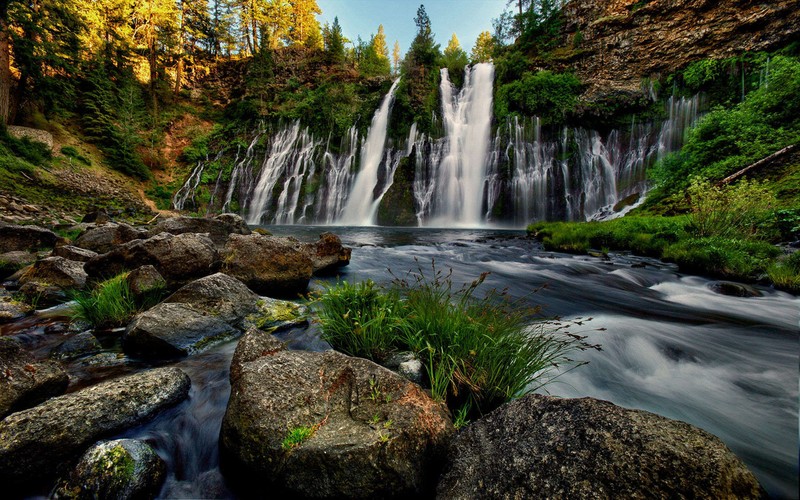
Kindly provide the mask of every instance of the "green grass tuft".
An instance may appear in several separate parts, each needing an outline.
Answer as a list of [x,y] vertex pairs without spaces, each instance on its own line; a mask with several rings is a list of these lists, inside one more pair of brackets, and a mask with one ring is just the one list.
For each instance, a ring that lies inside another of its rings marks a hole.
[[77,292],[73,296],[76,306],[73,313],[73,319],[87,322],[97,328],[120,326],[130,321],[137,312],[148,309],[159,302],[165,293],[165,287],[157,287],[150,290],[137,299],[132,293],[127,281],[128,273],[123,273],[110,279],[97,284],[93,290]]
[[289,451],[298,446],[311,437],[312,437],[316,430],[314,427],[309,427],[302,426],[290,429],[287,435],[282,442],[281,447],[284,451]]

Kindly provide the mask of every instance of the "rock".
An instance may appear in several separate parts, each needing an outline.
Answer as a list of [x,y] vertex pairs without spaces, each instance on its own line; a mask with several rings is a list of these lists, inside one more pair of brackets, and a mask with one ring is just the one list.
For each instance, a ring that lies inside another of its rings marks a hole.
[[45,283],[65,290],[70,289],[81,289],[85,287],[87,278],[83,262],[69,260],[62,257],[55,256],[42,259],[36,262],[29,271],[20,276],[19,281],[22,284],[33,282]]
[[134,499],[155,498],[166,477],[166,465],[150,445],[143,441],[131,439],[121,439],[96,444],[85,452],[67,479],[60,484],[53,498],[60,499],[102,498],[111,499]]
[[306,322],[305,309],[301,306],[284,301],[261,298],[236,279],[222,273],[217,273],[194,281],[184,286],[155,307],[138,315],[128,327],[124,339],[125,351],[135,355],[149,357],[172,357],[192,354],[237,336],[244,330],[252,326],[263,328],[277,328]]
[[189,377],[178,368],[169,367],[155,369],[109,381],[49,400],[33,408],[10,415],[0,422],[0,481],[12,484],[32,480],[42,481],[44,475],[56,472],[56,468],[76,457],[100,437],[116,433],[144,422],[163,409],[177,404],[188,396],[190,385]]
[[48,399],[64,393],[68,385],[69,379],[61,365],[54,361],[36,362],[30,354],[23,349],[19,342],[9,337],[0,337],[0,418],[4,417],[10,413],[28,408]]
[[753,287],[743,284],[726,281],[717,281],[708,283],[707,287],[716,293],[729,296],[745,298],[759,297],[763,294]]
[[412,360],[405,361],[400,364],[398,368],[398,373],[410,381],[420,385],[423,380],[423,366],[419,359],[410,359]]
[[147,239],[132,241],[118,246],[108,253],[95,257],[85,264],[85,269],[91,278],[109,278],[145,265],[152,265],[171,284],[182,284],[199,277],[214,273],[219,266],[219,255],[212,241],[205,235],[187,233],[176,236],[168,233],[163,233]]
[[31,306],[18,300],[0,288],[0,324],[15,320],[23,317],[33,310]]
[[14,251],[0,254],[0,279],[4,279],[10,276],[26,266],[34,263],[38,257],[36,253],[25,251]]
[[99,254],[107,253],[119,245],[147,237],[146,230],[138,229],[124,223],[108,223],[104,224],[99,224],[91,227],[78,236],[73,245],[85,249],[93,251]]
[[683,422],[668,419],[645,411],[624,409],[609,402],[589,398],[563,399],[538,395],[529,395],[507,404],[465,428],[452,442],[446,466],[437,490],[438,498],[760,498],[765,494],[753,475],[731,451],[715,436]]
[[[250,331],[238,344],[231,367],[231,396],[221,429],[220,444],[225,466],[257,484],[248,485],[262,490],[283,489],[282,494],[303,497],[407,497],[427,494],[443,452],[454,430],[445,407],[433,401],[420,387],[365,359],[354,358],[332,351],[322,353],[285,350],[280,342],[262,332]],[[290,430],[302,428],[311,429],[311,436],[291,447],[286,440]]]
[[106,210],[102,209],[98,209],[88,213],[81,219],[81,223],[87,223],[104,224],[110,222],[111,218]]
[[53,349],[50,354],[51,358],[62,360],[71,360],[99,353],[103,348],[97,339],[92,333],[87,331],[75,335],[60,344]]
[[261,235],[257,234],[243,235],[231,234],[222,253],[223,271],[245,283],[248,287],[260,294],[272,297],[291,296],[306,292],[313,269],[311,258],[296,249],[296,240]]
[[132,356],[154,358],[169,358],[187,356],[236,337],[240,332],[220,318],[179,303],[161,303],[139,315],[128,325],[123,340],[123,346],[126,353]]
[[53,250],[52,255],[79,262],[87,262],[92,258],[98,255],[96,252],[75,246],[69,245],[64,245],[62,246],[58,246]]
[[322,273],[332,271],[349,264],[351,255],[351,249],[342,246],[341,239],[336,235],[329,232],[325,232],[320,235],[320,239],[314,243],[299,244],[298,249],[311,259],[314,273]]
[[179,217],[164,219],[149,231],[149,235],[152,236],[166,232],[175,235],[187,233],[206,233],[217,246],[221,247],[225,245],[230,234],[239,234],[246,235],[250,234],[250,230],[240,215],[227,213],[211,218]]
[[131,271],[126,278],[127,283],[132,294],[137,301],[141,301],[147,296],[159,293],[166,288],[167,282],[156,269],[153,265],[145,265]]
[[0,253],[19,251],[35,251],[43,249],[50,249],[54,247],[59,238],[54,232],[37,226],[29,225],[23,226],[4,223],[0,221]]

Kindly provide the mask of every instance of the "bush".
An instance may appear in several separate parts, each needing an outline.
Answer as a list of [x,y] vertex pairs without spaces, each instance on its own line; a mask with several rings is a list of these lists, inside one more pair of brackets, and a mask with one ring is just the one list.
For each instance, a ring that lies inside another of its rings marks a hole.
[[740,238],[749,239],[763,238],[771,233],[775,232],[774,216],[775,196],[761,183],[745,179],[734,184],[720,187],[700,178],[693,178],[688,191],[691,209],[691,228],[696,235],[702,237]]
[[158,303],[164,292],[164,288],[155,288],[137,300],[131,292],[127,280],[128,273],[123,273],[110,279],[97,284],[91,292],[78,292],[73,295],[76,306],[73,313],[73,319],[85,321],[97,328],[120,326],[126,324],[138,311],[146,309]]
[[509,400],[537,389],[552,379],[555,368],[568,361],[566,355],[572,351],[589,347],[580,336],[547,332],[545,323],[530,324],[533,312],[508,301],[502,293],[491,292],[479,300],[474,294],[484,281],[488,273],[482,275],[470,284],[454,290],[450,274],[445,275],[433,267],[432,278],[427,278],[421,268],[415,273],[409,273],[410,279],[396,279],[388,289],[377,289],[372,281],[354,285],[344,283],[328,289],[319,299],[323,337],[337,349],[349,354],[379,361],[393,350],[415,352],[424,366],[433,397],[446,403],[454,414],[475,416],[488,412]]
[[549,71],[540,71],[536,73],[524,73],[521,79],[499,87],[496,94],[495,113],[500,120],[515,113],[527,116],[540,116],[546,124],[552,124],[563,123],[565,117],[575,109],[582,86],[580,80],[574,75],[570,73],[553,73]]

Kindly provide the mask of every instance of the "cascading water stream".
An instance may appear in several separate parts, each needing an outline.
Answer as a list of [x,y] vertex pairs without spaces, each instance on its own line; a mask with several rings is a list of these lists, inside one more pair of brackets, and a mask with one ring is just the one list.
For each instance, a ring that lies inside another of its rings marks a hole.
[[369,131],[361,152],[361,166],[340,217],[338,223],[344,225],[354,225],[358,226],[375,224],[375,214],[382,195],[378,197],[374,197],[374,191],[377,187],[379,182],[379,167],[384,156],[389,117],[396,89],[400,79],[396,79],[373,117]]
[[485,62],[465,69],[465,83],[458,96],[454,96],[447,69],[441,69],[442,114],[445,130],[445,154],[435,173],[431,215],[425,224],[438,225],[480,226],[485,222],[482,216],[484,189],[487,167],[487,152],[489,148],[492,116],[494,66]]

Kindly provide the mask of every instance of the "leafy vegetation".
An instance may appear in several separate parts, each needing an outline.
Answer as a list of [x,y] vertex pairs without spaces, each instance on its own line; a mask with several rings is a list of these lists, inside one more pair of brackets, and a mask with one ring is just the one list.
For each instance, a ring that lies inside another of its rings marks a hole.
[[413,351],[424,365],[433,398],[446,402],[462,423],[470,416],[482,415],[509,400],[539,388],[552,378],[556,365],[566,362],[569,353],[587,347],[582,338],[565,332],[546,331],[551,325],[543,323],[532,324],[535,311],[527,310],[512,302],[502,293],[493,291],[480,298],[475,293],[485,279],[486,274],[458,289],[454,289],[451,277],[432,266],[432,275],[427,277],[421,268],[402,279],[397,278],[389,288],[381,289],[369,282],[354,285],[343,283],[328,288],[319,298],[319,314],[324,338],[336,348],[352,355],[382,361],[393,351]]
[[575,107],[582,88],[580,80],[574,75],[570,73],[554,73],[545,70],[534,73],[526,72],[518,80],[502,85],[497,89],[495,107],[495,113],[499,120],[513,114],[528,116],[540,116],[545,124],[556,124],[563,123],[566,117]]
[[93,290],[86,292],[77,292],[72,296],[76,304],[73,314],[73,319],[84,321],[98,328],[124,325],[139,311],[153,306],[162,298],[165,291],[164,287],[156,287],[140,297],[135,297],[131,291],[127,278],[129,273],[123,273],[108,280],[98,283]]

